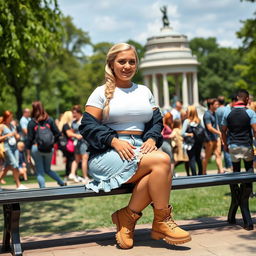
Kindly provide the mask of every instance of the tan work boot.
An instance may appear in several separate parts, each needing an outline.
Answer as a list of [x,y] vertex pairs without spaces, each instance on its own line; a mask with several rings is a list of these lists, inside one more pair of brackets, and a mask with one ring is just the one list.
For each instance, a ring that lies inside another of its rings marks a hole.
[[118,210],[112,214],[112,219],[113,223],[117,225],[117,227],[116,240],[119,246],[123,249],[128,249],[133,247],[133,241],[134,231],[135,225],[137,221],[142,215],[142,213],[140,214],[135,213],[130,210],[128,206],[119,210]]
[[152,238],[157,240],[162,239],[166,242],[173,245],[186,243],[187,242],[191,240],[190,234],[186,231],[178,227],[178,226],[174,221],[171,214],[172,208],[170,205],[167,209],[155,209],[153,206],[154,212],[154,220],[152,225],[152,229],[151,236]]

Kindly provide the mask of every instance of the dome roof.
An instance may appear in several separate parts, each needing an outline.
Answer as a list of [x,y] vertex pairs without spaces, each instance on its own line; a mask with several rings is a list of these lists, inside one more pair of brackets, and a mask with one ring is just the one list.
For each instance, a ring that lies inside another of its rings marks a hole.
[[186,36],[174,31],[171,27],[163,27],[159,33],[147,39],[146,47],[146,51],[144,57],[141,61],[140,67],[143,71],[143,69],[158,67],[177,66],[183,65],[188,66],[195,66],[199,64],[196,57],[192,55],[191,49],[189,47],[189,42]]

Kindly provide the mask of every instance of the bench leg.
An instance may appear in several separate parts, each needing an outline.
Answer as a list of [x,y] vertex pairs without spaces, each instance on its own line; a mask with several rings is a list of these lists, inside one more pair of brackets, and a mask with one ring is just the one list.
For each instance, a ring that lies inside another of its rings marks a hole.
[[249,198],[252,192],[252,183],[246,183],[240,185],[241,196],[240,201],[240,207],[244,223],[244,228],[247,230],[253,230],[253,223],[250,212],[249,207]]
[[[11,204],[3,205],[4,217],[4,227],[3,242],[2,251],[6,252],[7,251],[11,251],[13,256],[22,256],[22,250],[20,240],[19,228],[20,212],[20,207],[19,203],[13,203],[15,204]],[[11,241],[12,246],[10,246],[10,239]]]
[[228,214],[228,223],[233,224],[237,223],[236,222],[236,218],[235,220],[236,213],[238,209],[240,200],[240,192],[239,185],[237,184],[232,184],[230,185],[231,195],[231,203]]

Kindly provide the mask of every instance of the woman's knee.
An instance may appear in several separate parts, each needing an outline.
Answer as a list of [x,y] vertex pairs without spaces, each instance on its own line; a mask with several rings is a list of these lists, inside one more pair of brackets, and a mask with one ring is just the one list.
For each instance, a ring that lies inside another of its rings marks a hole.
[[160,151],[155,151],[151,153],[150,158],[152,162],[153,165],[158,165],[158,166],[160,165],[168,167],[172,166],[171,165],[171,160],[168,154],[164,152]]

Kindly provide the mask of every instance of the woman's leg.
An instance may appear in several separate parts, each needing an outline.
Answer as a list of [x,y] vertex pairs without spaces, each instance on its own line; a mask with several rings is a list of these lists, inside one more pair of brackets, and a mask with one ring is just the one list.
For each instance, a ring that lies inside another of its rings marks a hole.
[[[140,180],[142,181],[137,184],[137,188],[134,191],[130,200],[129,207],[136,212],[142,211],[145,207],[143,208],[144,205],[148,205],[149,198],[151,199],[150,202],[153,202],[155,207],[159,209],[167,208],[169,204],[170,193],[172,177],[172,174],[170,170],[170,159],[168,155],[163,152],[158,151],[154,151],[150,153],[145,155],[144,155],[139,164],[138,169],[136,173],[127,183],[136,183]],[[146,200],[145,202],[141,202],[141,200],[144,196]],[[141,178],[148,175],[148,178],[143,179]]]
[[66,155],[66,176],[68,177],[71,172],[72,162],[73,164],[74,158],[74,154],[72,153],[67,152]]
[[45,173],[43,161],[42,153],[39,152],[36,146],[32,146],[31,155],[33,157],[35,164],[36,174],[38,183],[40,188],[44,188],[45,186],[45,179],[44,177]]
[[170,190],[171,188],[172,174],[170,170],[170,159],[168,155],[163,152],[155,151],[143,156],[141,160],[136,173],[127,183],[133,182],[137,183],[134,189],[128,206],[119,210],[112,214],[112,220],[117,226],[117,230],[116,239],[121,248],[127,249],[133,247],[133,233],[136,222],[141,216],[141,212],[149,203],[153,202],[154,218],[151,235],[153,239],[163,239],[168,243],[175,244],[179,244],[187,242],[191,240],[189,233],[179,228],[177,224],[173,220],[171,214],[171,207],[169,207]]
[[215,160],[216,158],[216,164],[218,169],[218,173],[224,173],[223,168],[222,160],[221,149],[221,141],[219,137],[218,139],[215,143],[214,150]]
[[187,151],[187,152],[189,159],[189,166],[191,170],[193,176],[197,175],[196,174],[196,162],[195,149],[195,145],[191,148],[192,149]]
[[82,173],[84,178],[88,178],[88,164],[89,154],[87,153],[85,154],[83,154],[81,158],[82,158]]
[[81,156],[79,154],[75,154],[74,159],[75,157],[75,159],[72,164],[71,169],[71,174],[74,176],[76,176],[76,172],[78,168],[79,163],[81,160]]
[[198,175],[202,175],[202,163],[201,156],[202,144],[198,144],[197,146],[196,144],[195,151],[195,157],[198,168]]
[[59,176],[57,173],[51,170],[52,153],[44,153],[43,158],[44,169],[46,174],[48,175],[57,182],[60,186],[64,186],[64,182]]
[[206,175],[207,173],[207,168],[208,162],[211,156],[212,156],[213,150],[213,144],[214,142],[212,141],[208,141],[210,142],[206,142],[205,145],[205,158],[203,160],[203,175]]
[[16,184],[17,189],[21,184],[19,178],[20,175],[19,172],[18,168],[12,168],[14,167],[11,168],[13,172],[13,176]]

